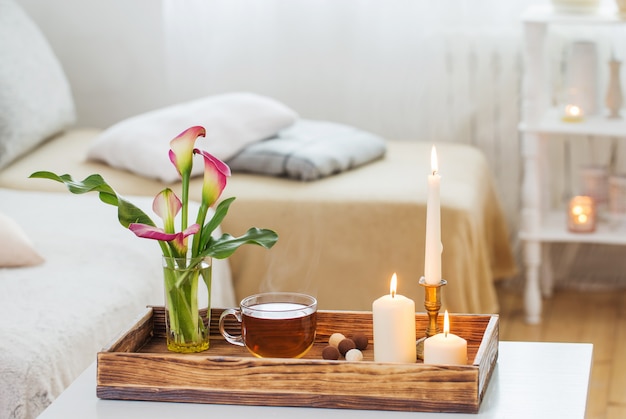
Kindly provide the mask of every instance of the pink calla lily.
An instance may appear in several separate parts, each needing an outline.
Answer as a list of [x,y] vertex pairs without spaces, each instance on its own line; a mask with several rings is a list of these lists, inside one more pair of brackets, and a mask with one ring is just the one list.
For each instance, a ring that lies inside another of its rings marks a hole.
[[228,165],[219,159],[205,151],[197,149],[194,149],[194,153],[200,154],[204,159],[204,176],[202,192],[202,196],[203,204],[209,207],[213,205],[218,199],[226,186],[227,178],[231,175],[231,171]]
[[176,233],[167,233],[161,228],[144,224],[136,223],[131,223],[128,227],[136,236],[144,238],[170,242],[178,252],[182,254],[186,253],[186,239],[189,235],[196,234],[200,229],[200,224],[193,224],[183,231]]
[[157,195],[153,201],[152,207],[154,212],[164,221],[164,231],[168,233],[173,233],[175,230],[174,221],[176,216],[182,207],[181,201],[171,189],[166,188]]
[[169,158],[176,168],[182,179],[182,200],[183,210],[181,220],[181,230],[187,228],[188,216],[187,212],[188,208],[188,196],[189,184],[193,163],[193,152],[196,139],[200,136],[205,136],[206,132],[205,128],[201,126],[193,126],[180,134],[170,142]]
[[194,146],[196,139],[200,136],[204,137],[207,134],[205,128],[201,126],[194,126],[184,131],[171,141],[169,155],[170,160],[174,165],[181,176],[189,176],[191,172]]

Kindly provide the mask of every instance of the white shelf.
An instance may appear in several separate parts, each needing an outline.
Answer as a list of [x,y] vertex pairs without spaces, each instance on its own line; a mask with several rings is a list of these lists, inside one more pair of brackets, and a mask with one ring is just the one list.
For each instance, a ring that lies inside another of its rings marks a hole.
[[586,117],[580,122],[566,122],[562,121],[560,111],[554,108],[547,111],[540,123],[533,125],[523,122],[519,125],[519,129],[523,132],[528,132],[552,134],[594,135],[621,137],[626,137],[626,111],[623,111],[624,118],[618,119],[612,119],[601,115],[597,115]]
[[565,210],[561,211],[552,211],[543,216],[542,227],[538,232],[530,232],[520,231],[519,235],[522,240],[546,242],[566,242],[606,244],[619,245],[626,245],[626,216],[600,216],[601,220],[597,223],[595,232],[591,233],[573,233],[568,231],[567,227]]
[[615,245],[626,245],[626,217],[599,219],[594,233],[572,233],[567,230],[566,211],[553,208],[547,212],[543,211],[544,188],[551,186],[541,181],[547,158],[544,154],[548,149],[540,144],[555,135],[602,136],[622,138],[626,137],[626,119],[611,119],[603,115],[586,116],[581,122],[566,122],[562,120],[561,109],[549,108],[549,83],[546,59],[550,25],[610,26],[626,24],[626,16],[619,14],[616,9],[602,8],[593,12],[581,13],[556,12],[551,5],[530,8],[522,17],[524,32],[524,85],[522,101],[524,109],[524,120],[518,125],[522,134],[523,180],[521,195],[525,223],[519,235],[524,247],[524,262],[526,282],[524,291],[526,319],[529,323],[538,323],[541,317],[542,294],[549,295],[554,281],[553,274],[549,264],[542,266],[542,259],[548,257],[541,245],[546,242],[591,243]]
[[618,10],[613,8],[600,8],[594,12],[584,13],[570,13],[556,12],[551,5],[539,5],[530,8],[522,17],[522,22],[537,23],[566,24],[571,25],[616,24],[626,23],[626,15],[620,14]]

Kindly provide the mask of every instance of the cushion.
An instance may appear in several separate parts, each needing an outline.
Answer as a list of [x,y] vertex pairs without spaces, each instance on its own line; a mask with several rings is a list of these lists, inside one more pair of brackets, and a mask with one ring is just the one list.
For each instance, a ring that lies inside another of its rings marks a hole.
[[13,0],[0,0],[0,56],[2,60],[0,67],[0,169],[43,141],[73,124],[76,118],[74,104],[69,84],[61,66],[46,39],[32,20]]
[[227,163],[233,171],[249,172],[277,176],[282,176],[305,181],[315,180],[354,168],[384,156],[386,149],[385,140],[378,136],[351,126],[325,121],[306,120],[302,119],[279,133],[276,137],[250,145]]
[[[247,92],[235,92],[226,94],[210,96],[156,110],[121,121],[100,134],[89,147],[87,155],[88,159],[102,161],[113,167],[127,170],[146,177],[159,179],[167,183],[178,181],[179,176],[168,155],[170,141],[189,127],[199,125],[206,128],[206,138],[199,138],[196,146],[223,160],[227,160],[249,144],[273,136],[280,130],[294,123],[297,118],[297,113],[274,99]],[[193,167],[192,176],[203,174],[202,158],[198,155]]]
[[0,213],[0,237],[3,237],[0,241],[0,267],[9,267],[32,266],[40,264],[44,262],[44,260],[33,247],[31,242],[19,225],[11,218],[1,213]]

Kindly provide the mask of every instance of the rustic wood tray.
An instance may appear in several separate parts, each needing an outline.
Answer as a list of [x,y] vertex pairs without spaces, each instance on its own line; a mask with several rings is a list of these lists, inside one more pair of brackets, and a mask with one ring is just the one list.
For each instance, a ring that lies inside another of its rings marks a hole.
[[[229,344],[219,335],[217,322],[223,309],[212,309],[210,350],[197,354],[178,354],[167,351],[164,336],[164,307],[149,307],[133,326],[97,355],[97,397],[110,399],[227,404],[411,411],[477,413],[498,357],[499,319],[497,315],[450,315],[453,332],[468,340],[468,365],[458,366],[425,365],[420,361],[414,364],[377,363],[373,361],[372,330],[372,312],[318,311],[317,337],[313,347],[302,359],[261,359],[253,357],[245,348]],[[321,353],[331,334],[336,332],[347,335],[360,332],[369,337],[369,347],[363,351],[364,360],[360,362],[322,360]],[[417,313],[416,317],[418,336],[427,328],[427,315]],[[238,325],[229,321],[226,328],[235,333]]]

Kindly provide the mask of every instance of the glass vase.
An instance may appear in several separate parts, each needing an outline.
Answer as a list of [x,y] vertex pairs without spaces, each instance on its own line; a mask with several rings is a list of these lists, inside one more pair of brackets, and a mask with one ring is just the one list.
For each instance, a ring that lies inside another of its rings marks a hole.
[[165,299],[165,315],[167,348],[171,351],[181,353],[193,353],[209,349],[210,302],[212,267],[211,258],[181,258],[163,257],[163,264]]

